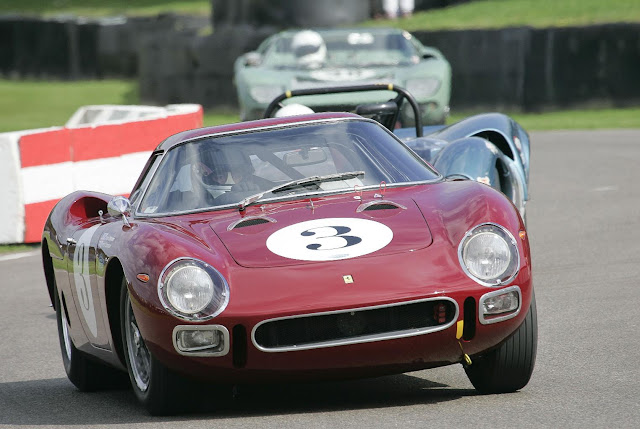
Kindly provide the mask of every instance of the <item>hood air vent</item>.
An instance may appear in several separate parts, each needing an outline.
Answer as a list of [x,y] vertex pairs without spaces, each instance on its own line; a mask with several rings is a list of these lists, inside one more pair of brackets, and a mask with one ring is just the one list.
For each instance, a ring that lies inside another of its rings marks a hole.
[[392,201],[386,200],[377,200],[361,204],[356,211],[358,212],[378,210],[386,210],[401,209],[406,210],[406,207]]
[[271,223],[275,223],[276,221],[275,219],[267,217],[250,216],[239,220],[229,225],[226,229],[229,231],[240,228],[259,225],[271,222]]

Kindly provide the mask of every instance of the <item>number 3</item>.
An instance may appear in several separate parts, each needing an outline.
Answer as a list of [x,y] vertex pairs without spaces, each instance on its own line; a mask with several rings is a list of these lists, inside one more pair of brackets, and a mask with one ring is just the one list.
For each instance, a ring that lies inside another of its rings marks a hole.
[[[349,235],[343,235],[350,232],[351,228],[344,226],[327,226],[325,227],[320,227],[312,228],[301,233],[301,236],[308,237],[314,237],[316,241],[320,240],[324,240],[324,245],[320,243],[313,243],[306,246],[307,249],[312,250],[333,250],[347,247],[355,245],[363,241],[360,237]],[[323,231],[329,229],[334,229],[333,233],[330,231]],[[314,230],[320,230],[317,234]],[[333,239],[338,237],[339,241]],[[319,234],[324,233],[324,236]]]

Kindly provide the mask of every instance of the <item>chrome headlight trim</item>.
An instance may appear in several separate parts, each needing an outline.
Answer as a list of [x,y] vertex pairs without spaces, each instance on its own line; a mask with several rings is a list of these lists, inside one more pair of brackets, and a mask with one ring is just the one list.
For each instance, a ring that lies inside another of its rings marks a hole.
[[[230,290],[227,282],[223,275],[213,267],[205,262],[194,258],[182,257],[173,260],[165,266],[160,275],[157,288],[160,301],[164,308],[171,314],[178,318],[189,321],[204,321],[212,319],[223,311],[228,304],[229,300]],[[212,296],[207,304],[197,311],[193,312],[188,312],[175,307],[169,298],[168,294],[170,286],[169,282],[174,274],[185,267],[196,267],[204,271],[209,277],[213,284],[213,289]]]
[[[520,266],[520,257],[517,243],[513,235],[505,228],[498,224],[489,222],[477,225],[469,230],[462,239],[458,247],[458,256],[459,262],[465,274],[479,284],[484,286],[493,287],[498,287],[507,284],[513,280],[519,272]],[[482,279],[473,274],[469,268],[465,259],[465,251],[470,241],[481,234],[494,234],[503,239],[510,251],[510,260],[509,264],[503,272],[497,277],[490,279]]]
[[[512,286],[487,293],[482,295],[478,303],[478,317],[481,324],[486,325],[504,321],[516,317],[520,313],[522,306],[522,293],[519,286]],[[484,314],[483,307],[486,300],[493,297],[508,293],[511,292],[516,292],[518,299],[518,308],[501,316],[499,315],[492,317],[486,318]]]

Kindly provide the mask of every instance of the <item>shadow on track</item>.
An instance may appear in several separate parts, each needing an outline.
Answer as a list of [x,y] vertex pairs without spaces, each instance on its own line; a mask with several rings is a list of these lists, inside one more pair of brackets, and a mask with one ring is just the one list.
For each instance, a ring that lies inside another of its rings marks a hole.
[[[350,410],[438,403],[478,394],[472,389],[456,389],[409,374],[398,375],[352,381],[294,384],[247,385],[231,389],[217,389],[215,393],[204,391],[186,414],[161,419],[161,421],[186,421],[197,418],[234,418]],[[76,425],[141,423],[160,420],[147,414],[145,409],[138,403],[131,390],[115,390],[92,393],[83,393],[76,390],[66,378],[0,383],[0,424],[33,426],[46,425]]]

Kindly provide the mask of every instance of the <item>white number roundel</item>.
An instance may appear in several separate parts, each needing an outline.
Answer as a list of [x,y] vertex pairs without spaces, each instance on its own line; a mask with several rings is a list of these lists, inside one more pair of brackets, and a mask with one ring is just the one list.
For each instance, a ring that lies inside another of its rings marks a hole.
[[385,225],[372,220],[353,218],[327,218],[307,221],[291,225],[281,229],[269,236],[266,242],[267,248],[272,252],[280,256],[291,259],[307,261],[325,261],[346,259],[362,256],[380,250],[389,244],[393,237],[393,231]]

